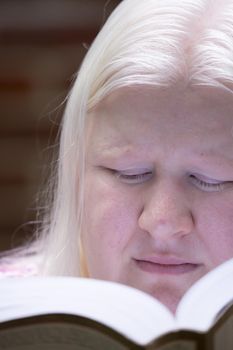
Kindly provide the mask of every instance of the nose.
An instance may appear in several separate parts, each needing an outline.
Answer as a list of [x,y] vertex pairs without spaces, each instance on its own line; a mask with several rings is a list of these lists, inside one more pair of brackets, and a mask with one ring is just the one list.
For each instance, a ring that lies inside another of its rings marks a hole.
[[184,191],[176,186],[168,186],[164,185],[149,191],[144,198],[143,208],[139,216],[138,224],[141,229],[147,232],[152,236],[158,239],[163,240],[185,236],[193,231],[194,225],[194,220],[191,208],[192,203],[188,203]]

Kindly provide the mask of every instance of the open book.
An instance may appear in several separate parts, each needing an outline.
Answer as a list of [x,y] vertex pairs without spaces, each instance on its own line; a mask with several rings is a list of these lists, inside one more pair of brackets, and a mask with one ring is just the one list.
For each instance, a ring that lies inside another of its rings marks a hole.
[[82,278],[62,277],[53,277],[7,278],[0,280],[0,349],[15,350],[85,350],[89,349],[112,350],[135,349],[190,350],[199,349],[224,350],[233,349],[233,258],[212,271],[201,279],[185,294],[180,303],[175,318],[165,306],[150,296],[138,290],[115,283]]

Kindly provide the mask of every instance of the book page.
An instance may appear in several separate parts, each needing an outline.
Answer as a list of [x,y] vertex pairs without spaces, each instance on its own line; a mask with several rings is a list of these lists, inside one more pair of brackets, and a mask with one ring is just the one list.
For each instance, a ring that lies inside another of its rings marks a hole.
[[223,350],[221,349],[228,350],[232,350],[233,348],[233,314],[231,314],[229,318],[224,322],[220,322],[220,323],[213,332],[210,333],[211,341],[213,345],[212,347],[216,350]]
[[115,283],[82,278],[62,277],[32,277],[28,278],[15,278],[2,280],[0,286],[0,321],[4,321],[9,320],[36,315],[56,313],[74,314],[90,318],[108,326],[139,344],[145,344],[150,342],[157,336],[167,332],[174,328],[174,319],[171,313],[160,303],[150,296],[138,290]]
[[216,268],[202,278],[192,286],[190,290],[186,293],[177,309],[177,316],[179,327],[187,329],[195,329],[199,331],[205,331],[209,329],[214,322],[220,310],[223,309],[226,304],[230,304],[233,300],[233,259],[231,259]]
[[13,349],[34,350],[86,350],[107,349],[116,350],[127,350],[129,347],[116,341],[116,340],[109,336],[87,327],[83,327],[79,325],[40,324],[37,325],[17,328],[1,331],[0,344],[0,349],[6,349],[15,350]]
[[180,339],[180,341],[169,343],[171,344],[166,344],[160,347],[159,346],[159,350],[197,350],[197,347],[195,342],[187,341],[186,340],[182,341]]

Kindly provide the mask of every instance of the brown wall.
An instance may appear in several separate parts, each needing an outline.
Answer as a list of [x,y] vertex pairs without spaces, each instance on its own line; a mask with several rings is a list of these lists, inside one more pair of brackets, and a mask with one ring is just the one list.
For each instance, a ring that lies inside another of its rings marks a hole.
[[35,219],[36,209],[36,195],[43,182],[43,176],[49,172],[49,159],[51,151],[49,147],[54,143],[63,109],[62,102],[70,87],[73,75],[77,70],[86,50],[83,44],[90,44],[103,23],[104,13],[106,17],[120,0],[113,0],[106,6],[107,0],[0,0],[0,7],[0,161],[0,251],[18,245],[23,237],[32,235],[33,225],[24,224]]

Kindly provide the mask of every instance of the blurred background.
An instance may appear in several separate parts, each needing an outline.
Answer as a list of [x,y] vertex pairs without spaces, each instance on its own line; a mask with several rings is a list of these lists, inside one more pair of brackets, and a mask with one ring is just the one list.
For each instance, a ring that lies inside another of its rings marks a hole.
[[51,160],[51,154],[56,150],[57,134],[64,106],[63,101],[70,88],[74,74],[76,73],[87,49],[111,12],[121,0],[0,0],[0,162],[0,251],[15,247],[32,234],[36,217],[37,194],[43,187],[44,180],[49,171]]

